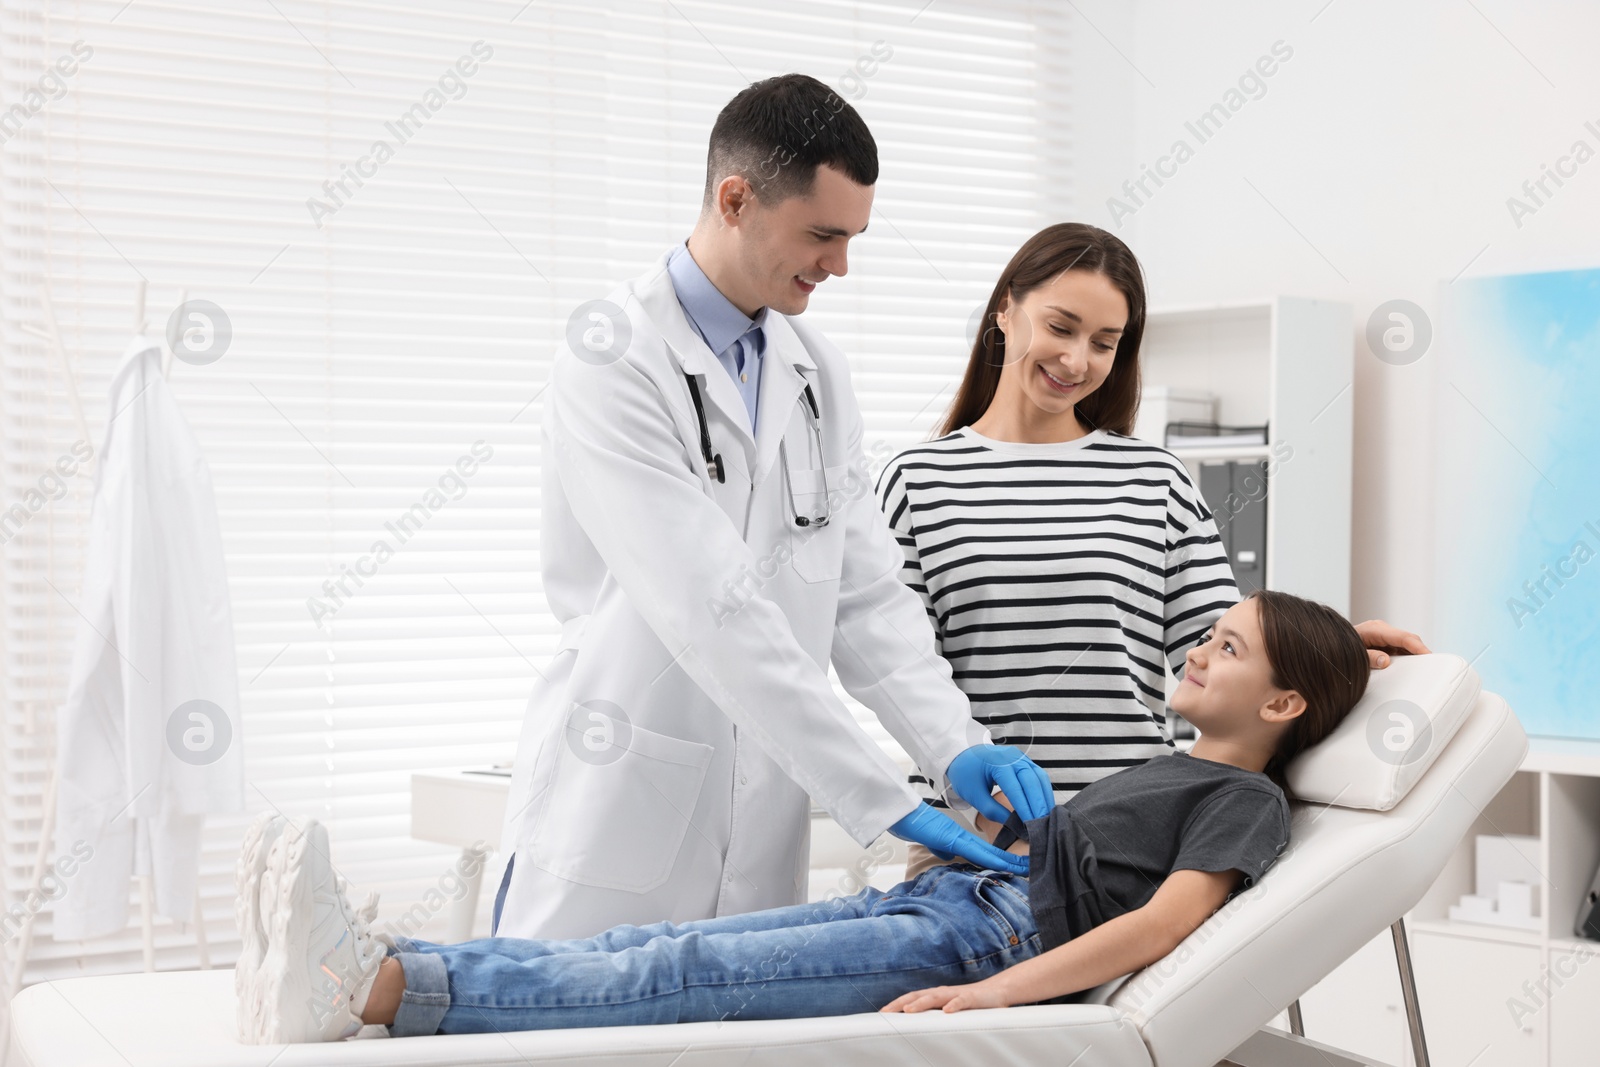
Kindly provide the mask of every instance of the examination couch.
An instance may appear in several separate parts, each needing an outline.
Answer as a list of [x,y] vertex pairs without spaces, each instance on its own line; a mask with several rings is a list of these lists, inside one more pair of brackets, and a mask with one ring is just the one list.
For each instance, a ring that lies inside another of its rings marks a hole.
[[[26,988],[13,1000],[11,1067],[269,1067],[580,1064],[590,1067],[691,1067],[695,1065],[861,1065],[920,1067],[1027,1064],[1081,1067],[1207,1067],[1234,1061],[1249,1067],[1365,1064],[1266,1025],[1314,984],[1386,928],[1394,929],[1403,989],[1412,993],[1402,920],[1441,872],[1481,811],[1514,774],[1528,744],[1515,714],[1455,655],[1397,657],[1390,668],[1373,674],[1367,695],[1337,732],[1289,768],[1295,795],[1291,846],[1257,886],[1231,900],[1165,959],[1132,976],[1084,993],[1079,1003],[962,1012],[692,1024],[396,1039],[380,1037],[327,1045],[251,1046],[236,1042],[232,973],[222,970],[64,979]],[[1425,1039],[1427,1015],[1417,1018],[1411,996],[1413,1041]]]

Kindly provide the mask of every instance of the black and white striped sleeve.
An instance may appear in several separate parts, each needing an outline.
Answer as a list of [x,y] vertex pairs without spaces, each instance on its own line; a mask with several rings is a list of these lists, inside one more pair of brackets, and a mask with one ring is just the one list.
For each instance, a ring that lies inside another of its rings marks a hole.
[[912,513],[907,494],[902,454],[891,459],[880,475],[877,490],[879,502],[905,558],[901,573],[901,580],[920,596],[935,631],[936,643],[940,637],[938,621],[924,575],[912,523]]
[[1211,513],[1183,465],[1176,457],[1170,457],[1171,473],[1166,532],[1166,556],[1164,600],[1165,652],[1174,674],[1181,673],[1187,653],[1226,610],[1241,599],[1220,535]]

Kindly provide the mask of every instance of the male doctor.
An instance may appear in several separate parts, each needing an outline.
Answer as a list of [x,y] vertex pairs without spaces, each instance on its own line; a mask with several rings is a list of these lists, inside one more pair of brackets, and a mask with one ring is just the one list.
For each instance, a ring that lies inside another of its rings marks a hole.
[[751,85],[722,109],[711,134],[703,212],[690,237],[641,276],[580,309],[552,372],[543,427],[542,569],[547,600],[563,627],[560,648],[537,682],[521,736],[504,834],[511,862],[496,898],[496,934],[519,937],[580,938],[620,923],[678,922],[801,903],[808,887],[810,803],[820,804],[864,848],[886,831],[946,856],[1025,873],[1026,862],[974,836],[919,799],[831,689],[830,660],[846,690],[870,708],[947,798],[1003,822],[1007,814],[990,795],[997,785],[1026,819],[1053,806],[1047,775],[1016,749],[993,745],[939,656],[923,603],[898,577],[904,559],[873,499],[862,455],[863,425],[842,353],[799,318],[817,284],[847,272],[847,243],[867,227],[878,168],[874,139],[856,111],[814,78],[788,74]]

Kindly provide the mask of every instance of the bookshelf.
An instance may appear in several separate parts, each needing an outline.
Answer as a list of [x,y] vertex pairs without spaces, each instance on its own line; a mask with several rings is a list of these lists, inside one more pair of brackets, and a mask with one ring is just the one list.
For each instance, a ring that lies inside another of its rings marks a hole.
[[[1346,303],[1285,296],[1255,301],[1151,310],[1147,317],[1141,360],[1144,385],[1206,391],[1217,397],[1217,422],[1227,425],[1268,425],[1267,443],[1174,450],[1199,484],[1201,464],[1227,460],[1267,462],[1266,586],[1324,602],[1344,614],[1349,612],[1351,526],[1352,390],[1355,337],[1352,307]],[[1215,511],[1223,502],[1207,501]]]

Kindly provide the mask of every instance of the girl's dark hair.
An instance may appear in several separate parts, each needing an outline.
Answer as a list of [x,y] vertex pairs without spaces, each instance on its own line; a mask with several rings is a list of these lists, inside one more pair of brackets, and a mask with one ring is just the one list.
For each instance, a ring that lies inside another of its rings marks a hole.
[[1264,772],[1289,795],[1285,769],[1299,754],[1326,738],[1358,703],[1367,688],[1370,672],[1368,655],[1360,635],[1346,618],[1326,605],[1279,591],[1256,589],[1245,599],[1257,601],[1260,625],[1274,688],[1296,690],[1306,701],[1306,711],[1290,722]]
[[880,167],[874,138],[858,111],[825,84],[804,74],[784,74],[753,83],[733,97],[720,112],[710,133],[703,210],[711,207],[716,188],[729,174],[738,174],[751,184],[760,200],[770,206],[796,195],[809,195],[819,165],[833,166],[858,185],[875,186]]
[[1123,295],[1128,305],[1128,319],[1117,346],[1112,369],[1101,386],[1074,406],[1077,414],[1088,426],[1130,436],[1140,401],[1139,353],[1146,316],[1146,298],[1140,265],[1124,242],[1103,229],[1080,223],[1058,223],[1039,231],[1023,244],[1003,270],[986,305],[964,377],[952,403],[934,437],[942,437],[977,421],[993,400],[1006,358],[1004,336],[996,321],[1002,298],[1009,294],[1013,307],[1031,292],[1069,270],[1087,270],[1104,275]]

